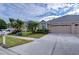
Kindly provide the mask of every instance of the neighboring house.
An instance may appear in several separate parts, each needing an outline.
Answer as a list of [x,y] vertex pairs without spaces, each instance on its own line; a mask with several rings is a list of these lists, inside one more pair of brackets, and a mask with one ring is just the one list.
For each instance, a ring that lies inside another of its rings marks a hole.
[[48,27],[47,26],[47,22],[43,20],[39,23],[39,29],[47,29]]
[[49,32],[56,33],[77,33],[75,34],[79,33],[79,15],[66,15],[68,16],[64,16],[56,19],[50,20],[46,23],[48,23],[48,26]]
[[24,24],[22,28],[22,31],[26,32],[27,30],[27,22],[24,22]]

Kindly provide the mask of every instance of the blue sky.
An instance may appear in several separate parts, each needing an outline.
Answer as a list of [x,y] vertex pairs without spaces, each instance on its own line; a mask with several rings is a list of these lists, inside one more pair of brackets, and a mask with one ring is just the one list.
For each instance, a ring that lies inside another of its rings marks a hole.
[[61,16],[66,15],[70,13],[71,14],[78,14],[78,12],[73,12],[77,10],[78,10],[79,6],[79,4],[75,3],[74,4],[64,3],[59,4],[61,3],[57,4],[59,3],[55,4],[57,3],[46,3],[48,4],[44,3],[24,3],[26,4],[20,3],[12,3],[14,4],[8,3],[3,3],[1,4],[0,5],[0,18],[5,19],[3,20],[8,21],[8,18],[12,18],[17,19],[18,18],[24,21],[33,20],[37,20],[37,21],[42,18],[50,16]]

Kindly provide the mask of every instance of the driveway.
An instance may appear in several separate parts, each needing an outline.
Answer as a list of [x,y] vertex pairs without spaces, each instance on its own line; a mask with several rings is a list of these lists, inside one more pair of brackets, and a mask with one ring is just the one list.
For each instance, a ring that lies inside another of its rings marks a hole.
[[76,35],[66,34],[57,34],[57,39],[58,37],[57,41],[56,46],[54,50],[55,51],[51,51],[54,52],[51,54],[58,55],[79,55],[79,37],[75,36]]
[[33,42],[29,43],[14,47],[7,49],[13,51],[19,54],[26,55],[75,55],[79,54],[79,38],[74,35],[70,34],[49,34],[37,40],[36,38]]
[[[39,39],[35,39],[33,42],[25,44],[18,46],[10,48],[8,49],[16,52],[19,54],[26,55],[50,55],[56,40],[56,39],[55,35],[53,38],[51,34],[49,34]],[[54,39],[54,40],[53,41],[53,39]]]

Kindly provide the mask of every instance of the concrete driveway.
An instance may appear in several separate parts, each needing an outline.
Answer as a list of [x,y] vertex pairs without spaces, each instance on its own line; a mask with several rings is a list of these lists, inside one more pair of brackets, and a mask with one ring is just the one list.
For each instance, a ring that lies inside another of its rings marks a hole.
[[26,55],[75,55],[79,54],[79,38],[74,35],[70,34],[49,34],[37,40],[36,38],[33,42],[26,44],[25,44],[18,46],[10,48],[8,49],[11,50],[19,54]]
[[16,53],[24,55],[50,55],[56,40],[52,40],[52,39],[56,39],[56,37],[52,37],[52,35],[48,34],[50,35],[47,35],[39,39],[35,39],[33,42],[25,44],[11,48],[8,49],[13,51],[17,52]]
[[56,43],[56,47],[55,48],[53,52],[52,50],[53,53],[51,54],[58,55],[79,55],[79,37],[75,36],[76,35],[64,34],[57,34],[57,38],[58,38]]

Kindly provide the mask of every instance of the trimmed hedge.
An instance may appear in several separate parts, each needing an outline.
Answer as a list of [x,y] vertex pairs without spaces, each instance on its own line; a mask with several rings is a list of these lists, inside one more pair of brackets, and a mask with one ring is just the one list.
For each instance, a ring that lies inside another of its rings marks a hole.
[[44,33],[45,34],[49,32],[49,30],[45,29],[39,29],[35,32],[38,33]]
[[32,35],[32,32],[22,32],[22,36],[25,36]]

